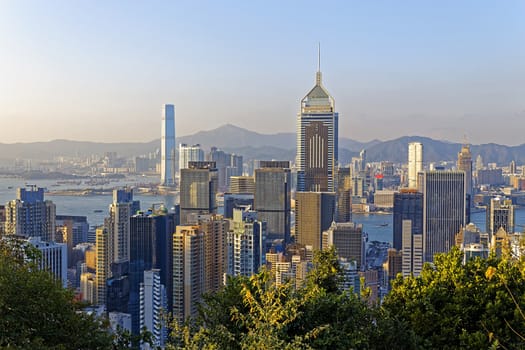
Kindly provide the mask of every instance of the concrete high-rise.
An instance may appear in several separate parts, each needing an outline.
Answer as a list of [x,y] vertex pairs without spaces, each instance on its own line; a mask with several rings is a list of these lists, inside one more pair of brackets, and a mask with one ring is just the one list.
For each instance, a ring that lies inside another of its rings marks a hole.
[[424,259],[423,250],[423,234],[413,229],[414,220],[408,219],[406,220],[402,220],[402,229],[401,233],[402,237],[402,272],[405,277],[410,275],[419,276],[423,266]]
[[103,227],[98,228],[96,232],[96,243],[97,259],[96,266],[97,300],[97,305],[106,305],[107,311],[112,311],[127,312],[128,307],[129,287],[129,282],[128,278],[130,254],[130,218],[132,214],[140,209],[140,202],[133,200],[133,189],[125,188],[123,189],[117,189],[113,191],[113,201],[109,207],[109,216],[105,218]]
[[140,285],[140,329],[146,329],[151,332],[153,346],[161,348],[164,348],[168,335],[167,322],[165,316],[168,312],[167,296],[165,286],[161,283],[160,270],[154,269],[143,272],[143,281]]
[[175,234],[173,236],[173,316],[178,322],[182,322],[187,318],[196,315],[198,304],[202,300],[202,295],[205,291],[204,280],[205,261],[204,257],[205,253],[204,233],[200,229],[198,225],[188,226],[177,226]]
[[466,194],[472,197],[472,177],[473,173],[472,168],[473,168],[472,161],[472,156],[470,150],[470,145],[464,145],[458,155],[457,165],[457,169],[465,172],[466,186]]
[[173,314],[175,319],[182,321],[191,316],[195,316],[200,301],[204,293],[217,291],[222,285],[225,271],[225,240],[228,222],[222,216],[213,214],[200,215],[192,213],[194,225],[180,225],[176,227],[176,231],[173,237]]
[[163,106],[162,115],[161,140],[161,185],[166,186],[171,186],[175,185],[175,154],[176,150],[175,137],[175,107],[171,104],[166,104]]
[[38,237],[47,242],[55,240],[56,220],[56,206],[52,201],[44,200],[44,189],[32,185],[27,188],[17,188],[17,198],[7,203],[5,207],[5,220],[4,233],[7,235],[15,235],[27,238],[32,237]]
[[402,249],[403,235],[403,229],[407,227],[402,222],[406,220],[411,220],[410,230],[411,228],[411,234],[423,234],[423,194],[417,191],[417,189],[403,189],[398,193],[394,193],[393,222],[393,248],[399,251]]
[[182,143],[179,146],[179,173],[180,175],[180,170],[188,168],[189,162],[194,161],[204,161],[204,152],[199,145],[201,144],[189,145]]
[[28,243],[40,251],[41,255],[38,261],[39,270],[48,271],[54,276],[56,280],[60,281],[63,287],[67,288],[67,247],[65,243],[46,242],[40,239],[40,237],[30,237],[27,241]]
[[455,243],[455,236],[466,223],[467,209],[465,178],[465,173],[462,171],[427,171],[419,174],[418,184],[424,197],[423,216],[423,244],[424,258],[426,262],[432,262],[436,253],[448,252]]
[[423,145],[418,142],[411,142],[408,146],[408,188],[417,188],[417,181],[419,172],[423,171]]
[[228,221],[223,216],[214,214],[198,215],[197,221],[200,230],[204,235],[204,288],[206,292],[216,292],[223,284],[223,277],[226,270],[226,235],[228,228]]
[[323,249],[322,244],[322,233],[329,228],[334,220],[335,206],[335,193],[331,192],[297,192],[295,204],[295,234],[297,243],[310,246],[315,250],[319,250]]
[[244,276],[248,277],[258,272],[259,268],[264,264],[266,229],[266,223],[258,220],[256,211],[245,209],[233,209],[233,218],[230,222],[230,228],[227,233],[226,238],[226,247],[227,273],[232,276]]
[[290,242],[291,198],[291,175],[288,161],[260,161],[260,168],[255,170],[255,188],[254,205],[255,209],[258,213],[258,220],[266,222],[269,237],[276,239],[283,239],[286,243]]
[[215,161],[204,161],[202,162],[189,162],[189,168],[181,170],[180,189],[180,208],[181,224],[188,224],[192,214],[212,214],[217,212],[217,205],[216,198],[218,187],[218,176]]
[[486,230],[488,234],[492,237],[492,235],[496,234],[499,229],[502,228],[509,234],[514,233],[515,220],[514,216],[515,208],[510,199],[505,199],[497,197],[496,198],[492,198],[486,212]]
[[105,305],[107,297],[106,281],[111,277],[110,263],[110,236],[107,228],[103,226],[96,228],[96,301],[96,305]]
[[312,191],[335,192],[335,178],[338,162],[338,114],[335,110],[335,100],[322,85],[322,77],[319,63],[314,86],[301,101],[301,107],[297,117],[297,146],[296,165],[298,169],[297,176],[297,191]]
[[130,217],[140,209],[140,202],[133,200],[133,190],[128,188],[123,189],[117,189],[113,191],[113,201],[109,208],[109,216],[105,222],[111,239],[110,246],[110,258],[112,263],[128,262],[130,254]]

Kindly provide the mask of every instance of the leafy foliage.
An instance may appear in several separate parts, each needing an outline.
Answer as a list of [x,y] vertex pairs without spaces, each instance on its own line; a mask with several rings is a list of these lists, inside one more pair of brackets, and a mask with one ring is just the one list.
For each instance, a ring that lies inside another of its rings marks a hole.
[[[269,272],[265,270],[249,278],[241,277],[229,278],[226,287],[217,294],[207,296],[199,316],[195,322],[182,325],[174,325],[174,340],[173,348],[194,349],[346,349],[362,349],[375,348],[372,342],[378,339],[374,320],[380,313],[375,309],[370,308],[353,294],[341,291],[338,287],[341,281],[341,270],[334,251],[316,252],[313,268],[304,287],[297,289],[290,283],[275,285],[271,280]],[[390,333],[384,332],[385,339],[392,337],[400,338],[397,325],[391,324]],[[400,347],[410,348],[405,346],[405,336]]]
[[455,247],[449,254],[436,255],[434,266],[426,265],[418,278],[413,277],[403,278],[399,276],[395,281],[391,292],[387,297],[383,306],[389,313],[405,323],[415,334],[417,347],[423,349],[476,349],[489,348],[490,344],[496,344],[503,348],[523,348],[525,329],[525,318],[521,310],[525,309],[525,288],[523,263],[505,258],[473,259],[462,265],[463,254]]
[[107,325],[85,314],[78,312],[80,305],[75,301],[71,292],[65,289],[47,272],[38,270],[37,263],[39,257],[38,250],[31,248],[19,241],[10,239],[0,239],[0,348],[45,349],[108,349],[112,347],[112,337],[107,331]]

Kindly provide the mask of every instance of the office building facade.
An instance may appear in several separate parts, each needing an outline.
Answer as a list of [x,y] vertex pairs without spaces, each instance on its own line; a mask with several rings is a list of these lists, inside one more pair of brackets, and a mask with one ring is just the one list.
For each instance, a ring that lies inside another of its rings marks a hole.
[[205,161],[203,162],[189,162],[189,168],[181,170],[180,189],[180,215],[182,224],[188,224],[191,214],[211,214],[217,212],[217,206],[216,197],[218,189],[218,176],[215,162],[211,161]]
[[229,192],[233,194],[237,194],[246,193],[255,194],[255,178],[252,176],[230,176],[230,183]]
[[306,246],[310,246],[315,250],[322,250],[322,233],[329,228],[334,220],[335,206],[335,193],[331,192],[297,192],[295,204],[295,230],[296,242]]
[[323,232],[323,240],[322,249],[327,249],[332,246],[335,247],[338,257],[344,259],[347,261],[355,261],[359,270],[365,265],[365,258],[366,234],[364,234],[362,225],[351,222],[341,223],[337,223],[333,222],[329,229]]
[[393,221],[393,248],[400,251],[402,249],[403,235],[403,220],[411,220],[411,234],[423,234],[423,194],[417,191],[417,189],[401,189],[400,192],[394,194]]
[[449,251],[455,242],[455,236],[465,224],[467,217],[467,210],[465,173],[462,171],[443,171],[439,170],[420,173],[418,182],[424,197],[423,216],[423,238],[424,258],[426,262],[432,262],[435,254]]
[[291,175],[288,161],[260,161],[260,168],[255,170],[255,187],[254,208],[258,213],[258,220],[268,223],[267,224],[268,235],[276,239],[283,239],[286,243],[290,242],[291,206]]

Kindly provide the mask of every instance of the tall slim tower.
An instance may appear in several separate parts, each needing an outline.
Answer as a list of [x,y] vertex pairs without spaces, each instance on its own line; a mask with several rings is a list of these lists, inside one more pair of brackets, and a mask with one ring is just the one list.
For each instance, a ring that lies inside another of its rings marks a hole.
[[352,179],[351,168],[347,167],[348,168],[339,168],[337,174],[337,199],[336,222],[350,222],[352,219],[351,207],[352,203]]
[[466,193],[471,196],[472,194],[472,156],[470,150],[470,146],[466,144],[462,148],[458,154],[457,169],[465,172],[466,184]]
[[408,188],[417,188],[418,173],[423,170],[423,145],[418,142],[411,142],[408,146]]
[[325,191],[332,192],[336,191],[334,177],[336,173],[338,158],[338,114],[335,110],[335,100],[322,85],[322,77],[320,69],[320,53],[318,68],[316,75],[315,85],[301,101],[301,108],[297,118],[297,149],[296,164],[298,169],[297,176],[297,191]]
[[166,186],[173,186],[175,183],[175,153],[176,149],[175,138],[175,107],[171,104],[166,104],[163,106],[162,117],[161,142],[161,185]]

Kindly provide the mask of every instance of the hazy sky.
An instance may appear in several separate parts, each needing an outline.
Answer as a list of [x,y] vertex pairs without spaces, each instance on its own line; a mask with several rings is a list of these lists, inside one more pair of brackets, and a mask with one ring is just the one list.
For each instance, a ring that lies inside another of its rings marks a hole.
[[110,141],[149,141],[160,136],[161,104],[174,103],[176,107],[176,134],[183,135],[229,123],[264,133],[294,132],[299,101],[313,85],[317,63],[317,43],[321,42],[323,83],[335,98],[340,117],[340,135],[363,141],[378,138],[384,140],[406,135],[420,135],[461,142],[465,133],[471,143],[497,142],[511,145],[525,143],[525,1],[464,0],[436,1],[213,1],[46,1],[0,0],[0,143],[58,139]]

